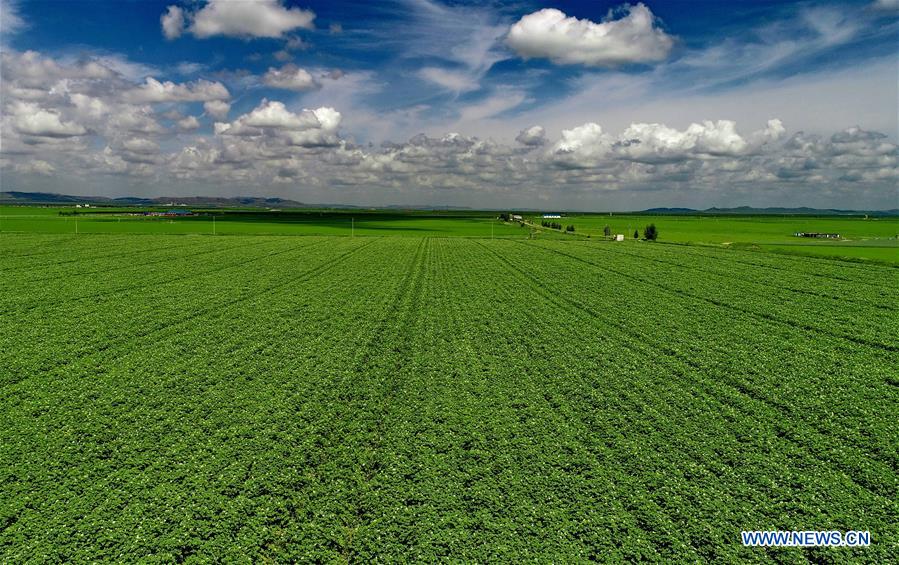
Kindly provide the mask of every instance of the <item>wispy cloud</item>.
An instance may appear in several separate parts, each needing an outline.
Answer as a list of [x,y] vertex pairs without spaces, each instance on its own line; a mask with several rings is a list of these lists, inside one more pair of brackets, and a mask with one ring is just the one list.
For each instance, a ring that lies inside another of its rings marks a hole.
[[28,27],[27,22],[21,17],[18,0],[3,0],[0,4],[0,46],[6,46],[9,41]]
[[[394,15],[399,21],[392,21],[390,29],[373,29],[371,34],[392,47],[400,59],[415,61],[423,67],[418,76],[429,83],[454,93],[476,90],[480,87],[480,81],[493,65],[510,56],[499,42],[508,30],[508,22],[497,12],[487,7],[457,6],[447,6],[433,0],[401,0],[397,5],[383,8]],[[402,33],[396,33],[396,26],[401,27]]]
[[478,121],[493,117],[515,108],[524,102],[527,97],[521,92],[500,90],[500,91],[478,102],[464,106],[460,110],[460,115],[459,122],[463,123]]
[[[820,59],[851,43],[866,33],[865,29],[870,23],[863,12],[831,7],[813,7],[801,6],[791,15],[759,27],[745,30],[740,34],[707,46],[686,51],[680,59],[657,69],[658,79],[673,85],[687,85],[693,90],[727,87],[778,74],[788,76],[816,71],[821,65]],[[884,33],[876,28],[873,33]]]

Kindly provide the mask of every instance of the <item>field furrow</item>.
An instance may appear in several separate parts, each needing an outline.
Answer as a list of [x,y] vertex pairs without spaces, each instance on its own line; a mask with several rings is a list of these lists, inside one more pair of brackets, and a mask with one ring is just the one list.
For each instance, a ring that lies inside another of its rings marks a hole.
[[[5,274],[0,284],[0,346],[4,351],[0,390],[0,561],[174,561],[215,559],[258,562],[491,561],[502,562],[890,562],[895,554],[899,483],[895,291],[880,278],[891,270],[853,265],[826,270],[833,261],[665,245],[459,238],[237,237],[196,238],[132,236],[23,237],[3,235]],[[763,550],[740,545],[740,529],[870,529],[876,542],[869,548]],[[116,250],[97,254],[94,245],[115,240]]]
[[[838,307],[834,304],[821,306],[821,299],[816,300],[778,295],[774,287],[768,293],[748,292],[742,289],[738,277],[719,278],[717,283],[709,277],[680,277],[670,268],[661,269],[648,266],[648,262],[619,263],[598,261],[595,256],[585,257],[565,247],[552,247],[539,243],[533,245],[617,275],[621,278],[653,286],[661,290],[771,321],[846,340],[860,345],[878,348],[892,352],[899,352],[899,318],[881,313],[872,313],[872,306],[854,308],[851,304]],[[789,308],[780,308],[784,303],[796,306]]]

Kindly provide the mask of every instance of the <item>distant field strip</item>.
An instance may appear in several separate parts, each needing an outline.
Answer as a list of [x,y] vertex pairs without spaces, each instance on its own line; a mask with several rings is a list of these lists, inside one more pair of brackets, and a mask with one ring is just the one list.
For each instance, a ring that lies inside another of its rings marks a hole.
[[[867,316],[874,300],[890,296],[886,287],[864,293],[853,293],[843,299],[818,295],[811,297],[794,293],[794,288],[785,288],[783,280],[771,281],[762,285],[746,282],[739,271],[733,271],[728,275],[712,274],[709,269],[678,265],[669,261],[663,262],[646,257],[632,256],[628,259],[607,260],[611,247],[574,247],[539,243],[540,247],[590,265],[607,274],[617,275],[620,284],[627,280],[644,284],[671,293],[789,325],[844,338],[857,343],[899,351],[899,319]],[[899,280],[899,270],[885,267],[884,279]],[[815,283],[804,282],[811,288],[815,288]],[[601,250],[599,254],[583,252]]]
[[[726,562],[745,561],[892,562],[899,554],[899,268],[748,251],[636,243],[416,237],[289,237],[2,234],[0,249],[0,562],[149,560],[566,562],[585,561]],[[872,546],[865,548],[743,548],[740,530],[871,530]]]

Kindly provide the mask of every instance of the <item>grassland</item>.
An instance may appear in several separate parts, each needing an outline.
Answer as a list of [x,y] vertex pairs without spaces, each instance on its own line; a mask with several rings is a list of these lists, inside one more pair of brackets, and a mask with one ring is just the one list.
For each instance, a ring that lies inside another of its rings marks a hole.
[[425,236],[465,236],[480,237],[527,236],[528,230],[516,224],[500,222],[496,218],[497,214],[489,212],[396,212],[373,210],[340,211],[328,210],[290,210],[274,212],[250,209],[225,209],[197,210],[196,215],[180,218],[138,216],[145,208],[77,210],[71,207],[0,207],[0,228],[3,232],[72,234],[76,231],[83,234],[111,234],[124,233],[147,234],[288,235]]
[[[741,247],[782,253],[899,263],[899,217],[831,216],[729,215],[635,214],[570,214],[560,221],[566,225],[575,225],[576,233],[603,236],[605,226],[609,226],[613,233],[620,233],[631,239],[635,230],[642,232],[645,226],[652,223],[658,227],[664,241],[677,243]],[[794,237],[795,232],[820,232],[841,234],[841,240],[819,240]],[[541,217],[530,215],[528,220],[539,225]]]
[[[899,556],[899,427],[895,413],[899,402],[899,268],[713,247],[574,239],[387,237],[172,236],[0,233],[0,347],[4,353],[0,391],[0,562],[45,561],[424,561],[799,562],[894,562]],[[861,549],[762,549],[741,547],[739,531],[750,529],[870,529],[874,545]]]
[[[99,234],[133,233],[140,234],[295,235],[334,235],[436,237],[459,236],[468,237],[557,238],[571,235],[543,229],[532,235],[530,228],[497,220],[498,212],[454,211],[313,210],[199,209],[196,216],[181,218],[146,217],[135,214],[144,208],[122,208],[76,209],[71,207],[0,206],[0,233]],[[899,217],[775,216],[751,216],[604,214],[567,214],[561,223],[575,226],[574,239],[603,237],[604,226],[631,239],[635,230],[642,232],[647,224],[654,223],[660,231],[662,242],[744,248],[753,250],[895,264],[899,264]],[[793,234],[798,231],[840,233],[843,239],[837,241],[797,238]],[[525,215],[530,224],[540,226],[540,216]]]

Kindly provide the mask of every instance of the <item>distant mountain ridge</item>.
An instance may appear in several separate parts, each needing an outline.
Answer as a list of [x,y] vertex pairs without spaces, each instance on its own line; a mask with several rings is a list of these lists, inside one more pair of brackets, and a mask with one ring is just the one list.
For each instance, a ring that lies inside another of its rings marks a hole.
[[191,206],[214,207],[242,206],[253,207],[304,207],[309,205],[293,200],[274,197],[269,198],[261,197],[159,197],[155,198],[123,197],[115,198],[91,196],[87,197],[66,195],[51,193],[9,191],[0,193],[0,203],[43,204],[70,204],[83,203],[107,205],[138,206]]
[[[394,210],[472,210],[468,207],[443,205],[402,205],[360,206],[348,204],[312,204],[276,197],[204,197],[200,196],[143,198],[137,197],[89,197],[37,192],[6,191],[0,193],[0,204],[96,204],[110,206],[172,206],[201,207],[307,208],[320,208],[369,209],[376,208]],[[658,207],[635,212],[666,214],[746,215],[840,215],[899,216],[899,209],[879,210],[859,210],[773,207],[760,208],[742,206],[729,208],[714,207],[702,210],[690,208],[674,207]],[[518,211],[536,212],[540,210],[529,208],[509,208]]]
[[899,209],[876,210],[821,209],[806,207],[787,208],[783,207],[771,207],[759,208],[744,206],[739,207],[725,208],[713,207],[702,210],[689,208],[654,208],[643,210],[643,212],[650,213],[678,214],[737,215],[856,215],[865,214],[873,216],[899,216]]

